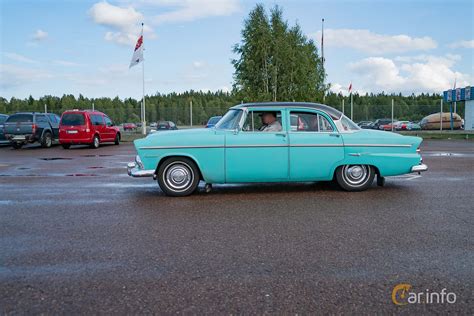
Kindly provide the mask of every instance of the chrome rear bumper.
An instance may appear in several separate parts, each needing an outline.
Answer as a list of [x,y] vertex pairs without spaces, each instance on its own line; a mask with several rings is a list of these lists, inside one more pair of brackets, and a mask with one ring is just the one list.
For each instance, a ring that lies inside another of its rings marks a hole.
[[146,170],[140,169],[137,163],[133,162],[127,164],[127,172],[129,176],[136,177],[153,177],[154,175],[155,170]]
[[417,173],[423,172],[428,170],[428,166],[422,163],[421,164],[413,166],[411,169],[411,172],[419,172]]

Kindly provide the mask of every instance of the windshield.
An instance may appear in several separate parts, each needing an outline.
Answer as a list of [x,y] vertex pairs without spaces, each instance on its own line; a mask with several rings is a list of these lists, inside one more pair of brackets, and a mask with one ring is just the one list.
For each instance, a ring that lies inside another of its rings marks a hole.
[[234,129],[238,127],[242,114],[242,110],[238,109],[231,109],[223,116],[215,126],[218,129]]
[[342,115],[341,121],[342,127],[343,127],[345,131],[351,131],[360,130],[360,127],[352,121],[347,117],[344,115],[343,117]]
[[84,125],[85,125],[85,122],[84,115],[80,113],[71,113],[67,114],[64,114],[61,120],[61,125],[75,126]]
[[215,116],[217,117],[211,117],[208,122],[208,124],[215,124],[219,121],[221,117],[219,116]]

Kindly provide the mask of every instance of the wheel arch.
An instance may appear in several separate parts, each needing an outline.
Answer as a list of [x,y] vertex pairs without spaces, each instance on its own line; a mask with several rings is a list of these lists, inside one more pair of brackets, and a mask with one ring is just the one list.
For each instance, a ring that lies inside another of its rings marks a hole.
[[157,176],[159,168],[160,168],[163,163],[167,160],[171,158],[180,158],[178,157],[186,158],[190,159],[196,166],[199,172],[199,176],[200,180],[204,180],[203,173],[202,175],[201,167],[198,161],[194,156],[187,154],[171,154],[161,157],[157,164],[154,175]]
[[380,172],[379,167],[374,164],[368,163],[347,163],[341,162],[337,164],[336,164],[332,170],[332,179],[334,180],[336,176],[336,172],[339,167],[346,165],[367,165],[372,167],[373,169],[374,167],[375,174],[378,176],[380,176]]

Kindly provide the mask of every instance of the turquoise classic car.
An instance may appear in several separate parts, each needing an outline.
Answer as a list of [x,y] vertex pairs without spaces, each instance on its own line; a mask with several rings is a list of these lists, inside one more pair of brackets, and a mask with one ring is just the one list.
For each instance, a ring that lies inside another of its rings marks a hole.
[[386,176],[393,176],[428,170],[427,166],[423,164],[419,149],[422,139],[418,137],[404,136],[389,132],[361,129],[341,112],[329,106],[313,103],[279,102],[242,104],[232,107],[213,128],[179,130],[152,134],[134,142],[137,154],[134,162],[128,164],[128,174],[133,177],[154,177],[165,194],[173,196],[185,196],[195,192],[201,179],[206,183],[206,190],[210,190],[212,184],[237,183],[331,181],[335,179],[342,189],[349,191],[361,191],[370,187],[376,175],[378,185],[383,186]]

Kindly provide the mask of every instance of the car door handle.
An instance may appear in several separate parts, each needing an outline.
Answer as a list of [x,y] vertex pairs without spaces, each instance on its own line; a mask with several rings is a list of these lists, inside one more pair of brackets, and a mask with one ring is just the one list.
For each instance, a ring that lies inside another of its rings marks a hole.
[[336,137],[340,137],[340,134],[334,133],[332,133],[328,135],[331,135],[329,136]]
[[274,135],[282,137],[286,137],[286,133],[277,133]]

